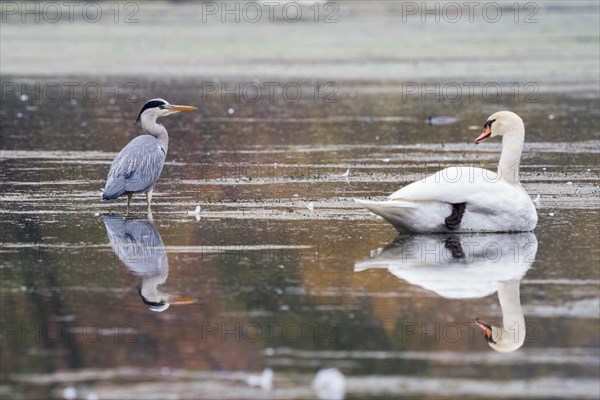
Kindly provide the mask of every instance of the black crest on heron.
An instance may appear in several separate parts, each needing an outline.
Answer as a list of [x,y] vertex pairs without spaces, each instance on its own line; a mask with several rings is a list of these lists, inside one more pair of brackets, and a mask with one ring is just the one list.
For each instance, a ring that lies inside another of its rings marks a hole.
[[157,99],[153,99],[148,101],[143,107],[140,112],[136,120],[136,124],[137,123],[141,120],[141,116],[146,109],[158,108],[169,104],[166,100],[158,98]]

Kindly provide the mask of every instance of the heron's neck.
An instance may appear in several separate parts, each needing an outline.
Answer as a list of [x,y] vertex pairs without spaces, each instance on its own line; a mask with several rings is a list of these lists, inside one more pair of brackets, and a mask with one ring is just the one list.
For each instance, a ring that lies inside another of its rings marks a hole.
[[142,295],[148,300],[153,301],[157,301],[164,295],[158,288],[158,286],[163,284],[167,279],[169,270],[168,261],[165,254],[164,260],[161,263],[159,270],[155,275],[147,275],[143,278],[140,291]]
[[168,150],[168,144],[169,140],[168,135],[166,128],[162,125],[156,122],[156,116],[150,113],[146,113],[141,115],[141,122],[142,128],[144,132],[153,136],[157,139],[158,143],[166,154]]
[[519,127],[514,130],[504,135],[502,145],[502,151],[498,167],[498,175],[503,179],[509,182],[514,183],[519,182],[519,172],[520,160],[523,148],[524,138],[524,128]]

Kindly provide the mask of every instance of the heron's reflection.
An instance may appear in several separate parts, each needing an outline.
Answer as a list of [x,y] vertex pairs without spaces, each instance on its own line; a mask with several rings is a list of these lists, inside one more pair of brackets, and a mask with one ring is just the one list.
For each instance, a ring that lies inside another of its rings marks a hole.
[[189,304],[195,302],[195,299],[178,297],[161,291],[157,288],[167,280],[169,271],[168,259],[162,239],[154,224],[149,220],[131,220],[116,216],[106,215],[104,221],[110,243],[117,257],[123,262],[130,272],[143,278],[139,293],[143,301],[151,311],[163,312],[172,304]]
[[396,277],[450,299],[469,299],[485,297],[497,291],[503,317],[503,327],[498,327],[479,320],[475,321],[482,330],[489,344],[494,350],[501,352],[511,352],[521,347],[525,339],[525,322],[520,302],[519,283],[534,261],[538,246],[536,235],[530,233],[498,234],[434,235],[423,235],[399,237],[396,241],[385,248],[376,250],[369,259],[357,262],[355,266],[355,272],[371,268],[386,268]]

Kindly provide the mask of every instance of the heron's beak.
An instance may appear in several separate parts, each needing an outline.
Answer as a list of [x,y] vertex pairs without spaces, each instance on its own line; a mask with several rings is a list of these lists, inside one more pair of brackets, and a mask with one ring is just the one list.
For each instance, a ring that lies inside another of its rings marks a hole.
[[483,141],[490,137],[492,132],[491,133],[491,128],[490,126],[486,126],[485,129],[481,135],[475,139],[475,144],[478,144]]
[[181,105],[167,105],[166,107],[170,110],[175,112],[188,111],[193,111],[198,109],[196,107]]
[[486,338],[490,338],[492,334],[492,327],[488,324],[482,321],[476,319],[475,324],[478,326],[483,330]]
[[175,297],[171,299],[169,299],[169,304],[173,304],[177,305],[184,304],[191,304],[196,303],[197,300],[195,298],[181,297]]

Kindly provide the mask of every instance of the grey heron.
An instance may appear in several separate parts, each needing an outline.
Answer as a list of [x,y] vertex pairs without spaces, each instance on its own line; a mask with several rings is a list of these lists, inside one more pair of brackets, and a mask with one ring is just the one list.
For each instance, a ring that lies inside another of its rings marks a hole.
[[146,195],[149,217],[151,213],[151,199],[154,185],[161,173],[168,149],[169,136],[164,126],[156,122],[157,118],[183,111],[189,111],[196,110],[196,107],[169,104],[165,99],[157,98],[148,101],[140,111],[136,123],[141,121],[141,125],[145,134],[139,136],[130,141],[118,154],[113,161],[108,174],[107,181],[102,193],[102,200],[112,200],[127,194],[127,215],[129,212],[131,199],[134,193],[145,193]]
[[108,237],[114,252],[130,272],[143,278],[139,293],[144,303],[150,310],[158,312],[164,311],[172,304],[191,304],[195,302],[194,298],[179,297],[160,291],[157,286],[164,284],[168,278],[169,268],[167,255],[161,236],[152,222],[148,220],[131,220],[106,214],[104,221]]

